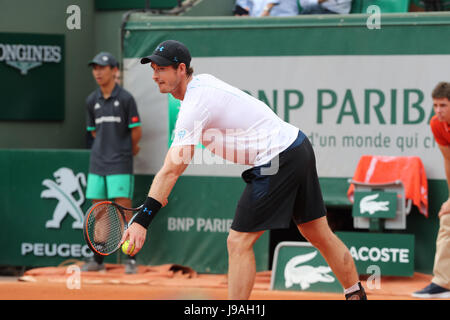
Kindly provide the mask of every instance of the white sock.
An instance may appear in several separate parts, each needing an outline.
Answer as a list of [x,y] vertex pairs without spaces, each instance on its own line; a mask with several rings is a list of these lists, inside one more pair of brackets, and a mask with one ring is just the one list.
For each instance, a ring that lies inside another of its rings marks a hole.
[[344,289],[344,294],[347,294],[355,292],[359,290],[360,290],[359,284],[359,280],[357,283],[350,287],[346,289]]

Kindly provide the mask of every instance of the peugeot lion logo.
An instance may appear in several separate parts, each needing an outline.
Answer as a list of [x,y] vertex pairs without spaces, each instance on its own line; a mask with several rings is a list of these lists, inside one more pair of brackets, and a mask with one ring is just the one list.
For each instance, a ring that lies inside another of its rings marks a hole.
[[[85,199],[82,187],[86,187],[86,178],[84,173],[78,173],[76,176],[71,169],[63,167],[54,172],[55,181],[46,178],[41,184],[48,188],[41,192],[41,198],[54,198],[59,201],[54,210],[52,219],[46,222],[46,228],[59,228],[62,221],[68,213],[75,221],[71,224],[73,229],[82,229],[83,225],[83,213],[81,207],[85,200]],[[73,196],[73,192],[77,194],[78,200]]]

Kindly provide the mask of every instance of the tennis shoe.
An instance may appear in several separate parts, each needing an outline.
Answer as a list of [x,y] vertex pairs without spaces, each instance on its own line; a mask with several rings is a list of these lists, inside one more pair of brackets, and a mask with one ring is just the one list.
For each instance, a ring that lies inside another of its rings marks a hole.
[[450,290],[442,287],[432,282],[428,285],[428,286],[421,290],[412,293],[412,296],[418,298],[450,298]]
[[365,291],[360,282],[358,283],[359,289],[359,290],[346,294],[345,295],[346,300],[367,300],[367,297]]
[[92,258],[86,262],[81,268],[81,271],[105,271],[106,269],[104,264],[102,263],[100,264],[97,262]]

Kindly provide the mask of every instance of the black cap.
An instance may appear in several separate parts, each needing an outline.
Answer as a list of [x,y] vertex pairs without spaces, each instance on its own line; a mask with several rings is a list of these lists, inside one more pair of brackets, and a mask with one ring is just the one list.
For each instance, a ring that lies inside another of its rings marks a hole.
[[146,64],[152,62],[160,66],[167,66],[172,65],[178,63],[184,63],[188,67],[190,66],[191,56],[186,46],[180,42],[175,40],[168,40],[159,44],[154,51],[152,55],[145,57],[141,59],[141,64]]
[[108,66],[108,65],[112,67],[118,67],[118,63],[114,56],[110,53],[106,52],[101,52],[95,56],[88,64],[89,66],[93,65]]

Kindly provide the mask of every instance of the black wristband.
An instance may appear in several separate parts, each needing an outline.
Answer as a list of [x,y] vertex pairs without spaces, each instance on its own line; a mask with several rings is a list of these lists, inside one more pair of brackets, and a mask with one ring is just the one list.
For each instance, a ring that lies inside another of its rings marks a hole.
[[144,203],[143,206],[135,217],[133,222],[135,222],[147,229],[150,224],[159,210],[161,209],[162,205],[161,203],[160,203],[156,200],[154,198],[148,197]]

